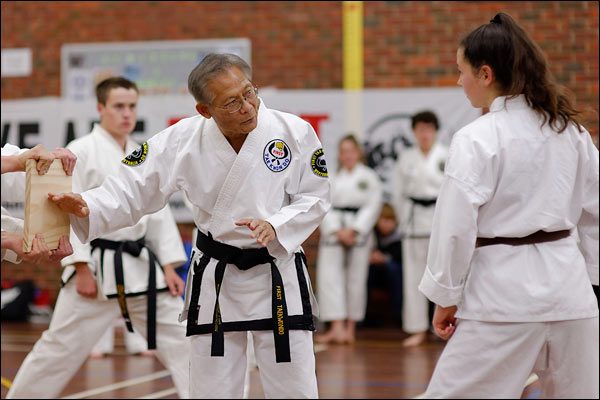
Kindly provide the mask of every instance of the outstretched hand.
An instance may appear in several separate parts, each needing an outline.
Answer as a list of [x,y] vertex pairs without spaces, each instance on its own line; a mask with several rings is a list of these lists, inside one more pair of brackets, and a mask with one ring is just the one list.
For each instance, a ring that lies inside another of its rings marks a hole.
[[251,231],[251,237],[256,239],[257,243],[264,247],[270,242],[276,238],[276,233],[272,225],[268,222],[264,220],[251,218],[244,218],[234,222],[238,226],[247,226]]
[[75,215],[76,217],[83,218],[89,216],[89,209],[87,204],[80,194],[69,192],[71,193],[62,193],[58,194],[48,193],[48,199],[55,204],[64,212]]

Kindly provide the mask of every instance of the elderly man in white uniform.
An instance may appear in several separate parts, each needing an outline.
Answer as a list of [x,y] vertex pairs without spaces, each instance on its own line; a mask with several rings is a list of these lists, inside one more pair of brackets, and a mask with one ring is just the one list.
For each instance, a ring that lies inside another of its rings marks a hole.
[[264,391],[267,397],[318,397],[312,335],[314,302],[301,245],[318,226],[329,207],[329,185],[320,142],[310,124],[296,116],[269,109],[257,96],[257,90],[251,82],[251,69],[240,57],[230,54],[209,54],[189,75],[188,86],[197,103],[196,108],[201,115],[184,119],[153,137],[125,159],[118,174],[107,179],[102,186],[79,195],[75,194],[49,195],[59,207],[79,217],[72,216],[75,232],[84,242],[133,223],[146,214],[161,209],[175,191],[183,190],[192,204],[198,232],[186,288],[186,306],[180,318],[187,319],[188,335],[192,336],[190,371],[190,395],[195,398],[240,398],[243,394],[246,365],[247,331],[251,331]]
[[407,347],[419,345],[425,340],[429,326],[428,299],[418,291],[418,285],[425,269],[427,254],[436,199],[442,182],[447,154],[447,148],[436,141],[439,124],[437,116],[432,111],[422,111],[412,116],[411,124],[417,145],[402,152],[393,177],[393,197],[403,238],[402,242],[403,252],[403,330],[411,335],[402,342]]
[[[71,238],[75,253],[61,261],[64,267],[62,282],[63,286],[59,294],[50,326],[23,363],[8,393],[8,398],[53,398],[59,394],[86,359],[92,349],[118,315],[123,314],[128,330],[138,332],[148,339],[148,348],[157,348],[157,357],[169,369],[180,397],[189,398],[189,344],[185,334],[185,326],[177,321],[183,302],[180,296],[183,292],[183,282],[173,269],[187,260],[178,229],[168,206],[143,218],[137,223],[127,223],[124,228],[86,244],[81,243],[74,234]],[[73,190],[81,191],[100,186],[107,176],[117,174],[124,156],[140,146],[129,137],[135,126],[138,91],[134,83],[123,78],[115,77],[101,82],[97,87],[98,108],[101,124],[96,124],[91,133],[70,143],[67,147],[79,158],[73,176]]]

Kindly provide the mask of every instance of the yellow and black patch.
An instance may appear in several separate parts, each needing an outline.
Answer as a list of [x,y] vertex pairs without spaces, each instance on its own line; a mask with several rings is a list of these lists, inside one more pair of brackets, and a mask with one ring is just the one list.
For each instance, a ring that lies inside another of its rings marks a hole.
[[363,191],[367,190],[369,186],[368,181],[360,181],[359,183],[358,181],[358,186],[359,190]]
[[324,177],[324,178],[328,177],[328,172],[324,155],[323,149],[319,147],[313,154],[311,158],[311,168],[314,174],[320,177]]
[[145,161],[147,157],[148,153],[148,145],[145,141],[141,146],[126,157],[121,162],[129,166],[135,166],[139,165]]

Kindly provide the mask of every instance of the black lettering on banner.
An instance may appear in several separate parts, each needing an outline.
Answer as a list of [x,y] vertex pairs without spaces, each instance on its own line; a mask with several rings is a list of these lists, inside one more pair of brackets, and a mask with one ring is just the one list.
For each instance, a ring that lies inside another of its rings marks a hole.
[[70,120],[68,122],[67,120],[66,133],[64,142],[64,146],[66,146],[72,141],[76,139],[75,129],[74,126],[74,122]]
[[1,145],[4,146],[8,141],[8,136],[10,129],[11,124],[9,123],[4,123],[2,127],[2,132]]
[[[31,148],[35,146],[35,144],[32,144],[26,140],[26,137],[33,135],[39,136],[39,122],[30,122],[28,123],[20,123],[18,131],[19,138],[18,145],[20,148]],[[34,142],[39,144],[39,140]]]

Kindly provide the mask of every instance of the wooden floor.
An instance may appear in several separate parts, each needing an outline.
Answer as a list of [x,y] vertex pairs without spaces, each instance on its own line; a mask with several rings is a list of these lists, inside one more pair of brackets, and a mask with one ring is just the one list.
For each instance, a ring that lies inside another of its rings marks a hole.
[[[316,345],[317,374],[320,398],[413,398],[423,393],[444,344],[432,339],[422,346],[406,349],[401,346],[401,339],[405,336],[399,328],[363,328],[358,331],[358,341],[353,345]],[[88,359],[73,378],[61,395],[66,398],[177,398],[170,375],[155,357],[134,356],[126,354],[121,336],[117,332],[115,354],[99,359]],[[9,385],[26,355],[47,325],[43,324],[2,322],[1,327],[1,364],[2,386],[1,397],[5,398]],[[250,374],[249,398],[264,398],[257,369]],[[531,389],[529,394],[524,391],[524,397],[536,398]]]

